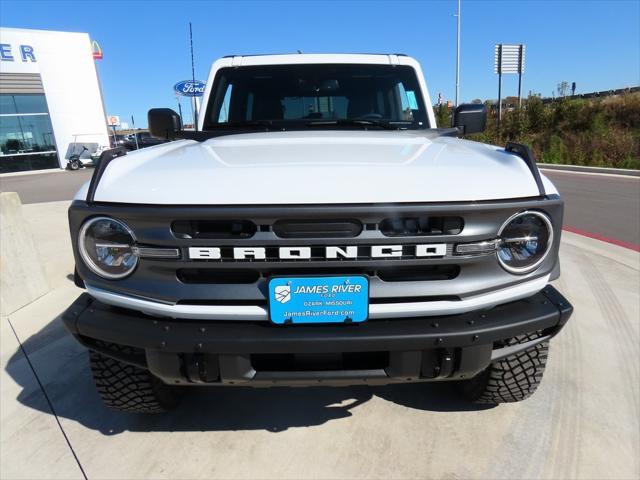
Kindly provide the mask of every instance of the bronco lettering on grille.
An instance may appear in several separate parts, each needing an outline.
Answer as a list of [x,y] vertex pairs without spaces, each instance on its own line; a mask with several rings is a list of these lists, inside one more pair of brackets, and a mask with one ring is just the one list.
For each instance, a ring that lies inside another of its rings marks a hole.
[[[408,255],[416,257],[446,257],[447,249],[447,244],[424,244],[422,245],[376,245],[363,247],[353,246],[340,247],[336,246],[321,247],[323,257],[327,259],[390,258],[401,258]],[[219,247],[190,247],[187,252],[190,260],[267,260],[267,247],[237,247],[226,249]],[[276,254],[278,260],[307,260],[312,258],[312,247],[277,247]]]

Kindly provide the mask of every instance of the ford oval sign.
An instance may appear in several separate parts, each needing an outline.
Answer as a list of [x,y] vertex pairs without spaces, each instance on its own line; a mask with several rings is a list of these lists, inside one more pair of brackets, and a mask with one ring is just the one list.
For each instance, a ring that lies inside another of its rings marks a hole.
[[203,96],[206,86],[205,82],[200,81],[196,80],[185,80],[174,84],[174,91],[180,95],[191,97],[196,97]]

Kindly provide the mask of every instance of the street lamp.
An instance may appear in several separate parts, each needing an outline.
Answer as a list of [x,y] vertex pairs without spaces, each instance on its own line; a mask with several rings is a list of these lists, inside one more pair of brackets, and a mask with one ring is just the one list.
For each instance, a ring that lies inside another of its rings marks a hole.
[[461,17],[461,0],[458,0],[458,11],[456,16],[457,18],[457,37],[456,60],[456,76],[455,99],[455,106],[458,106],[459,98],[459,87],[460,65],[460,39]]

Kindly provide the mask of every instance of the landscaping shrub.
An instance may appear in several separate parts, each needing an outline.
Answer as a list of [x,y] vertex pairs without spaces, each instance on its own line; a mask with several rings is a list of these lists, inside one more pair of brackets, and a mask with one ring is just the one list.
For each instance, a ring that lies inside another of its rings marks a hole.
[[[630,93],[599,99],[581,99],[561,98],[552,103],[544,104],[539,97],[533,96],[523,100],[522,108],[504,109],[501,130],[497,131],[497,110],[492,108],[491,102],[486,103],[489,113],[486,131],[480,134],[468,135],[469,139],[502,146],[507,141],[514,141],[527,144],[532,148],[540,162],[548,163],[640,169],[640,93]],[[451,109],[441,106],[435,108],[439,126],[450,126]]]

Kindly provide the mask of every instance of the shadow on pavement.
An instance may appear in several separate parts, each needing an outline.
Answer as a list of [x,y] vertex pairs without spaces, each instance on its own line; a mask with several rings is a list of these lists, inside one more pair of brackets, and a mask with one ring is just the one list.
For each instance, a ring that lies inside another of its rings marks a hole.
[[[318,387],[299,388],[199,387],[189,388],[181,404],[174,411],[160,415],[137,415],[113,411],[104,406],[95,390],[88,364],[87,352],[65,330],[60,319],[56,318],[37,333],[23,341],[23,345],[59,417],[68,419],[106,435],[113,435],[126,431],[198,431],[261,430],[280,432],[292,427],[321,425],[329,421],[349,417],[354,409],[371,399],[374,395],[391,402],[414,409],[439,412],[481,410],[492,407],[471,404],[458,396],[450,382],[395,385],[380,387],[359,386],[334,388]],[[23,389],[16,399],[25,406],[51,414],[41,401],[39,392],[35,392],[33,378],[29,369],[15,367],[24,358],[18,349],[7,363],[6,371]]]

